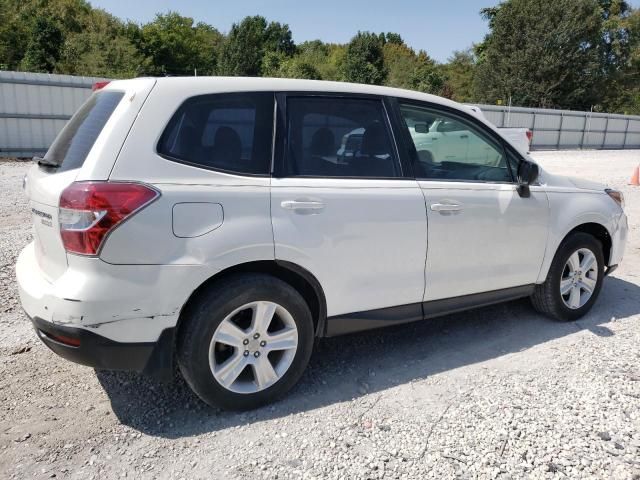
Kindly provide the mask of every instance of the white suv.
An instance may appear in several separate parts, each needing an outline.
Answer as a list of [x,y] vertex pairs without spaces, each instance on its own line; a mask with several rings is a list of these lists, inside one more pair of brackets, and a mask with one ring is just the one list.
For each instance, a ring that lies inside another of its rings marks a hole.
[[[34,241],[22,251],[16,266],[22,304],[42,341],[62,357],[97,368],[133,370],[170,376],[175,358],[185,380],[206,403],[242,410],[264,404],[295,385],[308,363],[315,339],[406,322],[528,296],[538,310],[558,320],[577,320],[593,306],[605,277],[621,260],[628,230],[621,194],[603,186],[548,174],[501,137],[495,128],[463,106],[441,98],[404,90],[342,83],[252,78],[149,78],[112,82],[91,96],[24,179],[35,228]],[[428,150],[440,137],[414,143],[435,125],[450,124],[446,149]],[[362,133],[346,156],[340,143],[354,131]]]

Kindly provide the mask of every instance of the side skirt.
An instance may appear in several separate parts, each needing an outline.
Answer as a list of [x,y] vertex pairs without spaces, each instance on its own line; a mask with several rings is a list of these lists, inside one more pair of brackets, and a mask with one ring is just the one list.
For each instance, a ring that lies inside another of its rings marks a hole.
[[340,315],[327,318],[325,337],[329,337],[417,321],[513,300],[530,296],[534,291],[535,285],[528,285],[469,295],[406,305]]

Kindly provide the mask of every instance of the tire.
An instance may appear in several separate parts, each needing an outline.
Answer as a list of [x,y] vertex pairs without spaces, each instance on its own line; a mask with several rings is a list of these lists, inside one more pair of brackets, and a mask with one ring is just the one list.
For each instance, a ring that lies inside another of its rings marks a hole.
[[[544,314],[557,321],[574,321],[585,315],[592,307],[599,295],[604,277],[604,257],[602,244],[598,239],[586,233],[576,232],[565,239],[558,249],[550,267],[545,283],[536,286],[534,293],[531,298],[534,308],[539,312]],[[581,274],[571,280],[571,266],[568,261],[576,253],[582,252],[582,256],[578,256],[581,266],[589,251],[594,255],[597,265],[587,273],[583,273],[581,267],[577,270]],[[579,286],[588,280],[590,285],[594,285],[590,296],[585,297],[587,290],[580,289],[578,295],[578,301],[571,301],[576,298],[573,294],[574,286],[563,296],[560,289],[575,280]],[[593,277],[597,271],[597,277],[594,284]]]
[[[314,340],[314,326],[310,309],[300,293],[287,283],[266,274],[245,274],[226,278],[223,282],[216,283],[200,295],[187,309],[178,333],[177,344],[177,355],[179,368],[186,382],[197,395],[209,405],[231,410],[247,410],[256,408],[272,402],[292,388],[301,377],[311,356]],[[253,319],[266,318],[274,308],[271,324],[264,328],[257,326],[263,323]],[[297,330],[297,346],[291,347],[294,331]],[[285,336],[288,343],[277,344],[276,340]],[[282,329],[266,331],[275,324],[281,325]],[[269,350],[278,346],[290,345],[288,349]],[[270,369],[266,367],[265,361],[272,365]],[[230,381],[237,374],[237,380]]]

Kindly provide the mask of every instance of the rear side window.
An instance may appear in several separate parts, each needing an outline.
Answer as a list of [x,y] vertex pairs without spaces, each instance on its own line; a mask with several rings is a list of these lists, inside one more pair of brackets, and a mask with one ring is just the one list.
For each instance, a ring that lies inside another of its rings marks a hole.
[[47,162],[60,167],[57,171],[65,171],[81,167],[99,135],[124,95],[124,92],[104,91],[93,94],[80,108],[58,135],[44,157]]
[[287,102],[287,147],[286,174],[292,176],[375,178],[401,177],[400,167],[394,149],[382,102],[377,100],[329,97],[290,97]]
[[203,168],[242,174],[259,175],[269,174],[270,169],[273,126],[273,92],[218,94],[193,97],[184,102],[172,118],[163,133],[158,145],[158,153],[168,159]]

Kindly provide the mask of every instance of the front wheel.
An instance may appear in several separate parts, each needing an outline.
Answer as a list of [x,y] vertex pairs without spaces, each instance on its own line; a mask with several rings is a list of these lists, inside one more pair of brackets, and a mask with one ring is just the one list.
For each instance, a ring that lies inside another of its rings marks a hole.
[[604,276],[604,258],[602,244],[598,239],[586,233],[578,232],[568,237],[560,246],[554,258],[545,282],[537,286],[532,297],[532,302],[536,310],[554,319],[561,321],[570,321],[579,319],[591,309],[599,294]]
[[177,350],[179,367],[186,381],[198,396],[210,405],[237,410],[244,410],[258,407],[272,401],[290,389],[300,378],[309,360],[313,344],[313,322],[309,308],[302,296],[289,284],[268,275],[254,274],[229,278],[206,291],[188,309],[178,336]]

